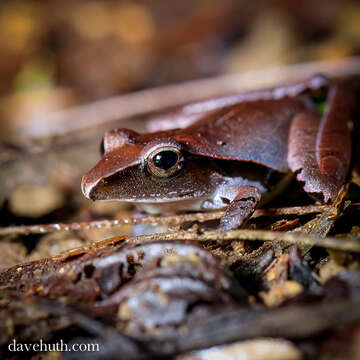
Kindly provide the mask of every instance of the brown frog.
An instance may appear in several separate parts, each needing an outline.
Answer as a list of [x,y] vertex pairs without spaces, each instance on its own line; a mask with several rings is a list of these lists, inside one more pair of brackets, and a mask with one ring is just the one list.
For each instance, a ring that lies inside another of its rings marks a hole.
[[[224,229],[234,229],[242,226],[257,207],[282,191],[294,173],[303,186],[304,190],[311,196],[326,203],[334,201],[348,173],[351,156],[351,131],[356,102],[355,92],[345,82],[335,82],[321,76],[315,76],[307,81],[273,89],[234,95],[190,105],[171,115],[186,120],[190,125],[182,129],[174,129],[144,134],[139,134],[129,129],[115,129],[106,133],[103,140],[103,156],[96,166],[82,177],[82,190],[85,196],[93,200],[116,200],[141,203],[148,212],[227,209],[219,225]],[[316,100],[325,95],[326,109],[321,112]]]

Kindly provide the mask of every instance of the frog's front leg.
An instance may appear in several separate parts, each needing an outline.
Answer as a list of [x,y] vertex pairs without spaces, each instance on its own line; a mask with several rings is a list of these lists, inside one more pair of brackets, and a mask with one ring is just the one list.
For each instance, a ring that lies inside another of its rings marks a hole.
[[235,192],[236,194],[228,206],[226,210],[225,214],[221,219],[220,224],[220,228],[224,230],[230,230],[239,228],[243,226],[253,213],[259,204],[261,199],[261,193],[257,187],[251,186],[240,186],[236,187],[232,187],[228,189],[230,195]]

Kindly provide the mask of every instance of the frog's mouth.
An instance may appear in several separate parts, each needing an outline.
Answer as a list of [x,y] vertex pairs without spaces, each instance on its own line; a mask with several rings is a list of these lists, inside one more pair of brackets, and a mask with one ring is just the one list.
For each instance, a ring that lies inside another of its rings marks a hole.
[[92,183],[86,182],[85,174],[82,179],[81,185],[81,189],[84,196],[89,199],[94,201],[95,199],[93,194],[94,194],[97,183]]
[[[143,203],[155,205],[194,201],[198,201],[208,194],[195,192],[192,190],[177,191],[173,193],[170,191],[165,196],[155,192],[151,192],[144,196],[144,192],[141,193],[136,190],[132,191],[131,187],[126,191],[126,185],[121,187],[121,182],[115,184],[113,181],[105,179],[104,181],[103,179],[88,186],[86,182],[82,183],[82,193],[89,199],[95,201],[117,201],[137,203]],[[122,193],[128,193],[130,196],[126,196]],[[119,192],[120,188],[124,191]]]

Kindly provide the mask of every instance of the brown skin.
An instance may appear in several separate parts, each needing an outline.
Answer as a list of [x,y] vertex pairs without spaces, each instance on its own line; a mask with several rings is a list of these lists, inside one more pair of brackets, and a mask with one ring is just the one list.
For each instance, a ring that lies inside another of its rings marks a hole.
[[[82,188],[84,195],[93,200],[118,200],[145,203],[160,206],[164,209],[173,211],[199,209],[207,210],[228,207],[220,225],[224,229],[234,229],[243,225],[263,199],[276,190],[275,181],[284,184],[285,175],[293,172],[309,194],[326,202],[334,201],[348,173],[351,155],[351,139],[350,126],[356,102],[354,93],[345,85],[333,84],[324,77],[315,77],[306,82],[264,91],[238,95],[238,102],[233,99],[224,107],[224,98],[217,103],[213,99],[209,110],[209,102],[204,102],[203,112],[197,105],[194,123],[185,128],[141,134],[125,129],[116,129],[106,133],[104,137],[104,155],[97,165],[82,177]],[[322,116],[308,94],[319,89],[328,89],[327,109]],[[180,110],[178,115],[185,116]]]

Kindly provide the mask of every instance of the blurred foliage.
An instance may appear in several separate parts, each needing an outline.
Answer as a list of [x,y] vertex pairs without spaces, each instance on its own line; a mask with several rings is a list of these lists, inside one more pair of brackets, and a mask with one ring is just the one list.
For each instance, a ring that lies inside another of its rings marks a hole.
[[60,87],[69,88],[79,101],[87,101],[148,87],[228,72],[248,70],[309,60],[336,58],[360,53],[360,4],[353,0],[279,1],[189,0],[170,2],[165,0],[107,1],[69,1],[2,0],[0,6],[0,96],[7,96],[19,92]]

